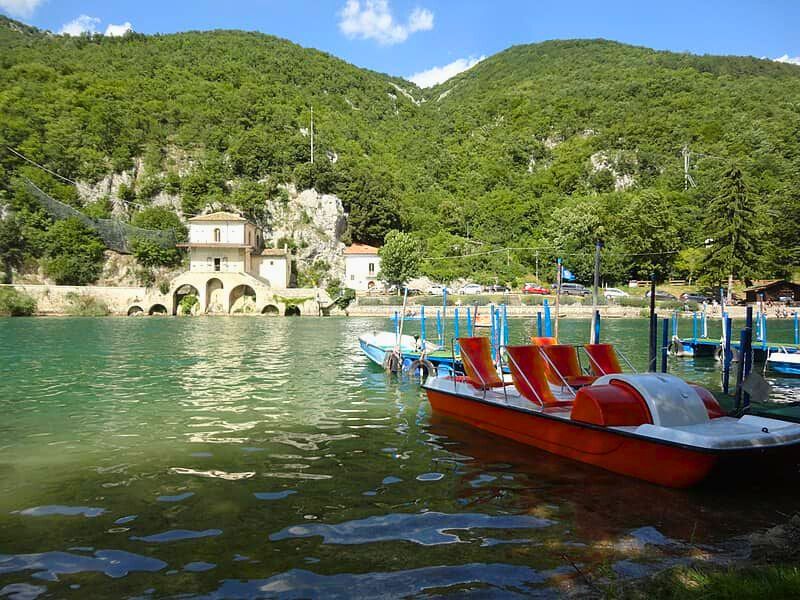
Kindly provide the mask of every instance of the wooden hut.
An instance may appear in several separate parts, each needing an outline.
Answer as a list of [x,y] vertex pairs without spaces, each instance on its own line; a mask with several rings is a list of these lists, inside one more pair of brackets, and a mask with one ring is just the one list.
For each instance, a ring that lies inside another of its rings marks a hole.
[[760,300],[776,302],[800,302],[800,284],[784,280],[773,280],[756,283],[752,286],[745,289],[746,298],[746,302],[750,303],[754,303]]

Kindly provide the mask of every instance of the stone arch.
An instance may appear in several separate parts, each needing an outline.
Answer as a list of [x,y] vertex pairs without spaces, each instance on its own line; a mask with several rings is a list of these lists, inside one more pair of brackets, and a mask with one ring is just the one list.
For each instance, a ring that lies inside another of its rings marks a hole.
[[295,305],[287,305],[284,314],[286,316],[301,316],[301,312],[299,307]]
[[221,312],[225,312],[225,298],[223,282],[218,277],[213,277],[206,282],[206,290],[205,301],[206,311],[210,313]]
[[192,311],[195,312],[199,310],[200,293],[194,285],[186,283],[177,287],[173,294],[173,314],[178,314],[181,310],[181,301],[188,296],[194,296],[197,300],[194,305],[196,308],[192,307]]
[[229,313],[255,313],[256,293],[252,287],[246,284],[240,284],[233,288],[230,293],[229,300]]
[[133,305],[128,309],[127,314],[129,316],[134,316],[143,315],[144,311],[142,307],[138,305]]
[[261,314],[271,316],[279,316],[280,312],[278,307],[274,305],[268,304],[262,309]]
[[150,307],[148,314],[152,316],[154,315],[165,316],[169,313],[167,309],[163,304],[157,303]]

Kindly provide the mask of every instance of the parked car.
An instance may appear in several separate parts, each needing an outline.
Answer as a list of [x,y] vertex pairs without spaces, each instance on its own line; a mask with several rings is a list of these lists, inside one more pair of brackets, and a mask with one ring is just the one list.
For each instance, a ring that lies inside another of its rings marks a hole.
[[581,284],[575,283],[563,283],[558,291],[560,295],[586,296],[590,295],[591,291]]
[[493,293],[507,293],[511,291],[509,287],[502,285],[496,284],[486,287],[486,291]]
[[481,285],[473,283],[468,283],[459,289],[458,293],[463,295],[466,294],[479,294],[483,292],[483,288]]
[[526,283],[522,289],[522,294],[528,294],[547,295],[551,293],[550,290],[542,286],[537,285],[533,283]]
[[694,302],[701,303],[705,301],[711,303],[712,299],[704,294],[698,293],[693,293],[687,292],[682,294],[681,294],[680,298],[685,301],[689,301]]
[[618,288],[605,288],[603,291],[603,296],[606,298],[619,298],[628,297],[629,294]]
[[[675,301],[679,299],[676,296],[668,292],[660,290],[656,290],[655,295],[656,300],[664,301],[668,301],[672,300]],[[650,291],[647,291],[645,295],[646,298],[650,298]]]
[[442,296],[446,290],[447,294],[453,293],[451,289],[439,284],[433,284],[429,289],[427,294],[432,295]]

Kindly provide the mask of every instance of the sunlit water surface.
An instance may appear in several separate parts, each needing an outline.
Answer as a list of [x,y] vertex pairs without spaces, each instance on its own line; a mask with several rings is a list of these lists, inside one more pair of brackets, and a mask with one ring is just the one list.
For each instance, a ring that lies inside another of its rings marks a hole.
[[[14,598],[59,597],[159,597],[185,595],[216,598],[395,597],[413,595],[550,596],[589,582],[637,576],[710,548],[725,548],[741,534],[779,522],[800,509],[799,478],[770,487],[748,483],[683,491],[663,489],[523,447],[434,416],[417,383],[384,375],[358,352],[358,334],[392,326],[384,319],[241,318],[0,319],[0,595]],[[605,320],[602,337],[619,345],[641,368],[646,350],[646,321]],[[679,374],[719,389],[719,370],[713,360],[670,360],[670,367]],[[579,342],[588,336],[587,321],[563,321],[564,340]],[[778,400],[798,400],[797,382],[772,379]],[[512,342],[530,334],[530,321],[513,321]],[[771,333],[791,339],[790,324],[776,323]]]

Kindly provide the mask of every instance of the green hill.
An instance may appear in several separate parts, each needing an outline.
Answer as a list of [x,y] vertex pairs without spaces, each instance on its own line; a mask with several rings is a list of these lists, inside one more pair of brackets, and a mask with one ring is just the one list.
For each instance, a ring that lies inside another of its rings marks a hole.
[[[121,191],[132,215],[162,190],[180,194],[183,214],[195,214],[211,202],[255,213],[282,199],[276,184],[287,182],[339,194],[350,214],[350,237],[378,244],[388,229],[402,227],[416,234],[426,256],[476,256],[424,262],[425,273],[441,279],[468,275],[486,280],[524,278],[559,254],[585,279],[596,237],[605,240],[604,272],[612,280],[643,276],[655,269],[662,277],[699,271],[686,247],[702,254],[703,241],[716,235],[706,206],[719,192],[723,173],[733,162],[742,170],[756,214],[746,226],[755,246],[742,276],[779,276],[798,264],[800,204],[800,68],[757,59],[667,53],[600,40],[559,41],[509,48],[433,89],[421,90],[408,81],[355,67],[332,56],[257,32],[219,31],[115,38],[55,36],[4,18],[0,22],[0,146],[13,148],[69,179],[94,182],[111,173],[137,168],[136,184]],[[47,222],[31,215],[34,205],[12,177],[24,173],[56,197],[82,208],[74,189],[6,152],[0,154],[0,192],[33,229],[47,229]],[[686,143],[691,153],[693,187],[685,192],[681,150]],[[314,106],[316,162],[310,166],[308,127]],[[45,235],[27,251],[34,256],[45,253]]]

